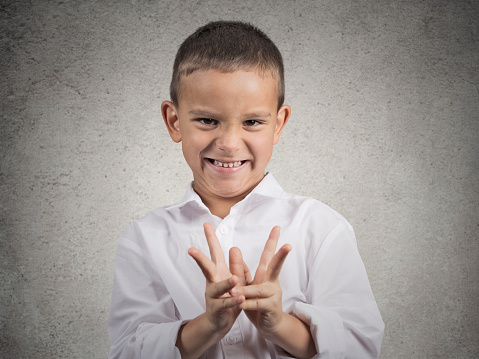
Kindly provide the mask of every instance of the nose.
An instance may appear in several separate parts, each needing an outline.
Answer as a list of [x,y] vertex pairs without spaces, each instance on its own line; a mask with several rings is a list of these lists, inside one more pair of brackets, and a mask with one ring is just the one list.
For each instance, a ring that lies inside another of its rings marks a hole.
[[237,126],[229,125],[222,129],[216,141],[217,148],[227,153],[232,153],[236,152],[239,148],[240,142],[240,130],[235,127]]

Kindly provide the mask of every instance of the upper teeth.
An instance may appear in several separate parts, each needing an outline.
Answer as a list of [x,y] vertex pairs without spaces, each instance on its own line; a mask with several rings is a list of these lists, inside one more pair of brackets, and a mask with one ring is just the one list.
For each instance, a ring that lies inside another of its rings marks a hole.
[[231,162],[225,163],[215,160],[214,159],[214,164],[215,166],[224,167],[237,167],[241,166],[242,162],[243,161]]

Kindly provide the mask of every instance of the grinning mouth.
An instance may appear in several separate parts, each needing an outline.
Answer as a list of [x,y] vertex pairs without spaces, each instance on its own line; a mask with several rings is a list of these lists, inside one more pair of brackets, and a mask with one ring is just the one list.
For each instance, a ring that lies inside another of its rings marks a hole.
[[214,159],[208,158],[208,161],[214,165],[214,166],[228,168],[240,167],[245,161],[240,161],[226,162],[222,162]]

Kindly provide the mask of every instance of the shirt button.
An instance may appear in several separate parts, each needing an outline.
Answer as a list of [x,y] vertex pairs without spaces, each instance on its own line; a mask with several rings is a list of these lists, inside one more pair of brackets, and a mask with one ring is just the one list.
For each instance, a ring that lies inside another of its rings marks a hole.
[[219,230],[222,235],[226,235],[228,232],[228,228],[225,226],[220,226]]
[[226,339],[226,343],[230,345],[235,344],[237,342],[236,337],[232,336],[228,336]]

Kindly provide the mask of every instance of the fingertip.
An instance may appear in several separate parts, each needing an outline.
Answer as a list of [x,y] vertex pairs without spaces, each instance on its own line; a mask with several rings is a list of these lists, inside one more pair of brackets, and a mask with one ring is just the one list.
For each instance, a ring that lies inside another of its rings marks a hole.
[[281,227],[279,226],[274,226],[272,230],[271,231],[271,232],[276,234],[276,232],[278,236],[280,233]]
[[234,297],[236,302],[236,304],[241,310],[246,300],[245,296],[241,295],[242,296],[238,296]]
[[287,256],[288,256],[292,249],[292,246],[289,244],[285,244],[280,248],[278,252],[279,256],[284,258],[285,260]]
[[235,286],[239,283],[239,279],[236,275],[232,275],[229,279],[229,281],[230,285]]
[[229,252],[230,262],[231,263],[237,264],[241,264],[243,261],[243,259],[241,251],[238,247],[232,247]]

